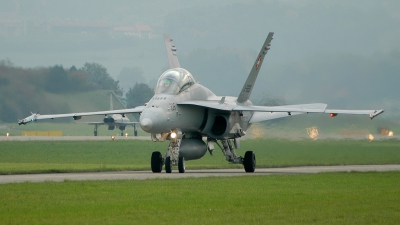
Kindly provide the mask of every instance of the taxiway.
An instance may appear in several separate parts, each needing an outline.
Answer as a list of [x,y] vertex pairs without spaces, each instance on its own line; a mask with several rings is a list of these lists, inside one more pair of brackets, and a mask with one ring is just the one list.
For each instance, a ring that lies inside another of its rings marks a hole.
[[150,171],[131,171],[109,172],[79,173],[67,173],[45,174],[34,174],[12,175],[0,175],[0,184],[11,183],[34,182],[62,182],[66,180],[76,181],[99,180],[132,180],[159,179],[163,178],[170,179],[186,178],[191,177],[220,177],[243,176],[271,175],[304,174],[308,174],[328,172],[347,172],[356,171],[361,172],[376,171],[380,172],[387,171],[400,171],[400,165],[347,165],[343,166],[323,166],[301,167],[273,168],[257,168],[254,173],[247,173],[242,169],[219,169],[197,170],[188,170],[184,173],[179,173],[176,170],[169,174],[164,172],[160,173],[153,173]]

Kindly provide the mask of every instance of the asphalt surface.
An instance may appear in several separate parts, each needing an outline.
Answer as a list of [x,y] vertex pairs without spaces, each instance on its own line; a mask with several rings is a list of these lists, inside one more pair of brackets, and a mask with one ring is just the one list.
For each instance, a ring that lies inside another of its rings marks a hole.
[[257,168],[254,173],[247,173],[242,169],[222,169],[200,170],[186,170],[186,172],[181,174],[176,170],[169,174],[164,172],[160,173],[153,173],[150,171],[133,171],[111,172],[79,173],[68,173],[46,174],[35,174],[13,175],[0,175],[0,184],[11,183],[34,182],[44,182],[48,181],[55,182],[62,182],[66,180],[76,181],[99,180],[141,180],[162,178],[173,179],[193,177],[197,178],[202,177],[227,177],[238,176],[275,175],[300,174],[310,174],[326,172],[344,172],[357,171],[361,172],[374,171],[400,171],[400,165],[347,165],[345,166],[324,166],[302,167],[274,168]]

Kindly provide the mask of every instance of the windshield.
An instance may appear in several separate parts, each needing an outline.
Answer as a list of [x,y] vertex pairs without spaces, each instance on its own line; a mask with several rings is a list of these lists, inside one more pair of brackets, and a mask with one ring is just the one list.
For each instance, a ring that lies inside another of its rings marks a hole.
[[193,77],[187,70],[180,68],[176,68],[168,70],[161,75],[158,81],[155,93],[157,93],[177,94],[181,92],[189,87],[195,83],[195,81]]

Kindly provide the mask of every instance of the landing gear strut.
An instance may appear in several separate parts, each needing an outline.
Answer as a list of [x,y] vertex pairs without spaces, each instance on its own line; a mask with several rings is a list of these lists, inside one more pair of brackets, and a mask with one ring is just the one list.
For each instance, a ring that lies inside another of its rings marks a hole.
[[160,138],[153,134],[152,135],[152,141],[164,141],[169,137],[170,142],[167,151],[163,159],[160,152],[153,152],[151,159],[151,167],[153,172],[156,173],[161,172],[163,164],[165,168],[166,173],[172,173],[172,167],[177,165],[179,173],[185,173],[185,161],[184,157],[179,157],[179,151],[182,141],[183,135],[180,129],[176,129],[172,132],[163,134]]
[[182,140],[182,135],[180,134],[181,135],[178,134],[176,138],[171,138],[169,143],[168,150],[165,156],[165,167],[166,173],[171,173],[172,171],[172,166],[177,165],[178,165],[178,169],[180,173],[184,173],[185,171],[185,166],[184,159],[183,157],[179,157],[179,150]]
[[97,136],[98,132],[98,125],[96,124],[94,128],[94,136]]
[[[251,151],[247,151],[245,154],[244,158],[240,156],[237,156],[235,151],[233,147],[232,146],[231,142],[228,138],[228,140],[221,140],[222,146],[216,141],[218,140],[209,140],[209,141],[214,141],[221,149],[226,158],[227,161],[236,164],[243,164],[244,168],[246,172],[254,172],[256,167],[256,161],[255,154]],[[209,149],[210,153],[215,149]],[[209,145],[210,148],[210,143]]]

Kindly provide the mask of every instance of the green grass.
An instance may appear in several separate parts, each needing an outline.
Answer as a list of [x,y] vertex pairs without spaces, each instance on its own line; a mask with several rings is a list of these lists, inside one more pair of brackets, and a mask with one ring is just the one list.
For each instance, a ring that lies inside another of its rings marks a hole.
[[[108,141],[1,141],[0,158],[0,174],[37,173],[64,172],[105,171],[126,170],[150,170],[150,156],[153,151],[159,151],[165,154],[168,142],[155,143],[150,141],[132,140]],[[241,141],[241,149],[235,151],[240,155],[244,155],[245,151],[250,150],[256,152],[257,162],[257,167],[277,167],[323,165],[370,164],[400,164],[400,140],[389,140],[368,142],[363,140],[358,141],[350,140],[308,140],[290,141],[283,139],[257,139]],[[228,163],[217,145],[212,157],[208,153],[201,159],[186,162],[186,169],[219,168],[242,168],[242,165]]]
[[334,224],[400,224],[400,172],[388,172],[382,173],[370,172],[368,173],[327,173],[307,175],[281,175],[216,178],[161,179],[147,180],[111,181],[76,181],[11,184],[0,185],[0,224],[7,224]]

